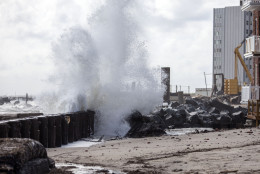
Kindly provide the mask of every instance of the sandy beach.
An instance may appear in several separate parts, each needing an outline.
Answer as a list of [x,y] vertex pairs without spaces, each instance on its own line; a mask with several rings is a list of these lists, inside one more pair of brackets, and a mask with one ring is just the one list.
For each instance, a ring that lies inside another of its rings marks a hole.
[[81,164],[89,166],[101,166],[106,169],[110,169],[127,173],[212,173],[260,173],[260,129],[252,128],[248,128],[244,129],[237,129],[204,133],[175,136],[166,135],[168,136],[143,138],[137,139],[126,139],[109,141],[89,147],[67,148],[52,148],[47,149],[49,157],[53,158],[58,163],[72,163]]

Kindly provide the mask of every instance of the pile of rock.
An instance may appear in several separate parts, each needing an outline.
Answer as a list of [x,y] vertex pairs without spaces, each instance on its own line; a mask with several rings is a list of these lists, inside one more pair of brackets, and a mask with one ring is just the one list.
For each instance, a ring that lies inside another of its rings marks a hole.
[[143,116],[139,112],[135,112],[127,118],[131,128],[127,135],[129,137],[157,136],[165,133],[164,130],[168,128],[185,128],[196,127],[219,128],[235,128],[242,127],[245,123],[246,119],[247,109],[243,108],[239,106],[235,107],[224,103],[217,98],[209,99],[211,98],[190,98],[186,99],[185,104],[180,104],[176,102],[171,103],[168,108],[164,108],[152,114],[153,115]]
[[0,140],[0,173],[6,173],[11,174],[15,173],[20,174],[44,174],[49,173],[50,169],[55,167],[55,162],[49,158],[47,157],[47,153],[45,147],[37,141],[30,139],[24,138],[26,139],[14,138],[4,138]]
[[240,127],[244,125],[246,120],[245,116],[248,110],[239,106],[235,107],[223,103],[216,98],[210,99],[190,98],[186,100],[186,104],[180,105],[177,103],[172,103],[170,108],[164,109],[156,113],[164,119],[166,125],[168,126],[181,128],[184,127],[200,127],[223,128],[231,128]]

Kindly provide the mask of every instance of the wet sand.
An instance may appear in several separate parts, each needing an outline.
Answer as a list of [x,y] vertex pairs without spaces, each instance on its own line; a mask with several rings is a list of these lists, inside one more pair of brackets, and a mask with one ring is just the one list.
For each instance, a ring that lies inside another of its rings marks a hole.
[[56,163],[71,163],[82,164],[90,166],[101,166],[107,169],[129,173],[200,173],[256,173],[260,173],[260,129],[252,128],[253,129],[248,128],[246,129],[238,129],[205,133],[174,136],[166,136],[146,138],[136,139],[128,139],[109,141],[91,147],[65,148],[47,149],[48,155],[56,161]]

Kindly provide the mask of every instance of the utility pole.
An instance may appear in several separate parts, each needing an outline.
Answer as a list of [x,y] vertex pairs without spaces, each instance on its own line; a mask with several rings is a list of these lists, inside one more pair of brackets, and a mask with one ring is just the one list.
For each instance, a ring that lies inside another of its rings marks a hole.
[[206,86],[207,98],[208,96],[207,83],[206,77],[206,73],[204,71],[205,83]]

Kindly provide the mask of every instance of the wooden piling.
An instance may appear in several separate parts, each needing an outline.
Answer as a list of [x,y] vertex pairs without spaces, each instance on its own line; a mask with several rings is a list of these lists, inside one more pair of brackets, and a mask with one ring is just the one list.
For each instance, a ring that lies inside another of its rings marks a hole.
[[74,117],[72,113],[69,113],[68,116],[70,117],[70,121],[68,129],[68,142],[71,143],[74,141]]
[[79,123],[80,125],[79,118],[79,114],[78,113],[74,113],[73,115],[74,127],[74,141],[78,141],[79,139]]
[[91,111],[83,111],[81,112],[71,113],[59,115],[48,115],[38,116],[27,118],[22,118],[15,120],[11,120],[3,122],[0,122],[0,138],[31,138],[38,141],[42,143],[44,147],[49,148],[59,147],[63,144],[65,145],[71,143],[80,139],[88,137],[94,133],[94,118],[95,112]]
[[30,138],[34,139],[35,140],[40,141],[40,129],[39,125],[40,127],[40,122],[37,117],[33,118],[30,119],[31,123]]
[[79,139],[83,138],[83,116],[80,111],[79,113],[78,111],[77,116],[78,114],[79,124],[79,138],[78,136]]
[[56,131],[55,120],[55,116],[53,115],[49,115],[51,116],[47,116],[48,120],[48,148],[55,148],[56,146]]
[[68,132],[70,120],[70,116],[68,115],[62,115],[61,126],[62,124],[62,144],[64,145],[68,144]]
[[15,120],[8,122],[8,123],[10,127],[9,132],[9,133],[8,137],[13,138],[21,138],[21,124],[19,120]]
[[86,112],[80,112],[81,118],[81,122],[82,126],[81,124],[82,128],[81,130],[82,134],[81,133],[82,137],[83,138],[87,138],[88,137],[87,132],[88,128],[87,130],[87,116]]
[[90,135],[93,135],[94,133],[94,120],[95,112],[90,110],[87,111],[90,118],[89,122],[90,120],[89,124],[91,125],[89,125],[90,129]]
[[21,137],[24,138],[30,138],[31,123],[32,122],[28,119],[22,119],[20,120],[21,126]]
[[0,126],[0,138],[8,138],[9,128],[10,128],[9,124],[5,123],[1,123]]
[[61,124],[62,120],[62,116],[61,115],[57,115],[55,118],[56,133],[56,141],[55,146],[57,147],[61,147],[62,143],[62,128]]
[[43,145],[44,147],[48,148],[48,118],[44,116],[40,117],[38,117],[38,119],[40,123],[40,128],[39,126],[40,132],[40,141]]
[[90,137],[91,130],[90,121],[91,121],[89,113],[87,111],[86,116],[86,131],[87,137]]

